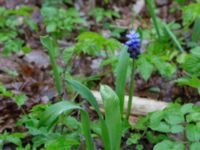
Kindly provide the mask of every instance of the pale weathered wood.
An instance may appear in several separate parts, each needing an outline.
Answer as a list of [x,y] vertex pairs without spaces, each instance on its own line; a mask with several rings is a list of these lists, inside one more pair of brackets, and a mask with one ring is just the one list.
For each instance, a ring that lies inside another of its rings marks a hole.
[[[132,108],[131,115],[145,115],[150,112],[156,111],[157,110],[161,110],[165,108],[168,104],[165,102],[157,101],[152,99],[142,98],[134,96],[132,102]],[[103,101],[102,101],[100,93],[97,91],[92,91],[92,92],[96,98],[101,108],[103,108]],[[127,110],[128,100],[128,96],[125,96],[125,111]]]

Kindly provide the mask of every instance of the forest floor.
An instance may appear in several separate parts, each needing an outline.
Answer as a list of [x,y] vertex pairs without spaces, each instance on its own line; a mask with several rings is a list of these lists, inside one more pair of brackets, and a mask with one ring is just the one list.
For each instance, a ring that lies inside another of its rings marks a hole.
[[[27,45],[31,48],[31,52],[27,53],[20,52],[16,53],[12,53],[7,56],[0,55],[0,81],[7,90],[11,90],[15,94],[19,94],[24,93],[27,97],[27,101],[22,107],[18,107],[16,103],[10,98],[0,96],[0,133],[4,131],[11,132],[22,131],[26,130],[25,128],[16,126],[16,122],[22,114],[29,113],[32,107],[38,104],[51,102],[55,102],[59,99],[52,74],[52,68],[47,51],[43,47],[40,42],[40,36],[46,35],[45,27],[41,20],[40,8],[44,5],[40,2],[35,0],[28,1],[16,0],[0,0],[0,6],[7,8],[15,8],[24,5],[33,7],[32,19],[38,23],[38,31],[33,31],[24,24],[20,25],[20,30],[24,30],[18,36]],[[121,43],[125,43],[125,35],[132,27],[132,15],[133,11],[138,13],[135,18],[133,26],[136,28],[140,26],[142,28],[149,28],[150,20],[145,3],[141,0],[134,2],[114,2],[106,5],[97,2],[95,5],[88,2],[80,0],[73,4],[78,9],[83,17],[87,17],[87,22],[84,24],[88,31],[98,32],[106,37],[111,37],[111,31],[104,28],[102,22],[97,23],[94,18],[86,16],[89,10],[94,7],[102,7],[120,12],[121,18],[114,17],[108,22],[111,24],[124,29],[118,38]],[[191,102],[196,104],[200,104],[200,96],[195,88],[187,86],[179,86],[171,81],[186,74],[179,68],[175,75],[170,80],[163,77],[157,72],[153,73],[148,81],[145,81],[138,72],[136,72],[134,86],[134,95],[140,97],[148,98],[166,102],[172,102],[179,101],[182,103],[186,103]],[[73,58],[72,63],[71,61],[72,67],[71,74],[78,77],[83,76],[90,81],[89,76],[94,76],[98,74],[104,74],[96,77],[98,78],[88,82],[92,90],[98,90],[100,84],[107,84],[114,88],[114,76],[109,71],[112,67],[108,66],[101,68],[99,65],[103,57],[92,56],[82,53],[78,56]],[[164,1],[157,0],[156,6],[159,11],[159,17],[168,22],[172,21],[179,22],[181,17],[181,12],[177,11],[173,13],[168,12],[170,9],[176,7],[176,3],[174,3],[170,0],[162,0]],[[62,39],[58,41],[59,47],[64,48],[70,47],[76,42],[76,38],[80,33],[74,30],[69,37]],[[58,55],[57,63],[61,68],[65,69],[69,66]],[[96,117],[93,111],[88,109],[91,119]],[[67,91],[63,91],[63,97],[68,99],[68,95]],[[0,51],[3,51],[3,46],[0,45]],[[128,93],[129,83],[128,83],[126,88]],[[145,47],[141,50],[145,52]],[[64,82],[63,84],[63,89],[65,89]],[[150,41],[144,41],[147,43]],[[108,71],[108,74],[104,73]]]

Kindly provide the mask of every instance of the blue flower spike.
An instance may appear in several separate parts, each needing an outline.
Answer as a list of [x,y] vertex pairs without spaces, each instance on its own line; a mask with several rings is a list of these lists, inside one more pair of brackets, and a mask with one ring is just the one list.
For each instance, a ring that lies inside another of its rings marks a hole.
[[126,38],[130,39],[124,44],[127,46],[128,46],[128,52],[131,58],[136,59],[137,59],[140,54],[140,46],[141,48],[140,44],[141,40],[140,39],[140,35],[136,32],[133,30],[131,31],[130,32],[130,33],[126,35]]

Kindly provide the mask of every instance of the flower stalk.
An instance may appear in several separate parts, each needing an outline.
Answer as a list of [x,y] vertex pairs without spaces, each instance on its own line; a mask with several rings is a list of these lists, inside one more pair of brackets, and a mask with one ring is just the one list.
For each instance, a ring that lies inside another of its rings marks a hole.
[[135,65],[135,61],[138,57],[140,54],[140,49],[141,45],[140,44],[141,40],[140,39],[140,35],[133,30],[128,34],[126,36],[129,40],[124,44],[128,46],[128,52],[130,56],[132,59],[132,64],[130,84],[129,91],[129,98],[128,102],[127,117],[126,115],[127,119],[128,119],[130,115],[132,106],[132,99],[134,92],[134,79]]
[[127,119],[128,119],[131,113],[132,104],[132,100],[134,93],[134,76],[135,78],[134,73],[135,67],[134,58],[132,61],[132,65],[131,68],[132,66],[131,70],[132,68],[131,72],[131,76],[129,90],[129,95],[128,104],[127,115]]

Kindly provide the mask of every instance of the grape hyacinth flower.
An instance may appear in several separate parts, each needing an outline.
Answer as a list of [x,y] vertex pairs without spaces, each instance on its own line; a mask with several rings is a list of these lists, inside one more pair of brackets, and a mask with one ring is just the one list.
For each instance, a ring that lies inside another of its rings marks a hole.
[[128,34],[127,33],[126,38],[130,39],[124,44],[127,46],[128,46],[128,52],[131,58],[136,59],[137,59],[140,54],[140,44],[141,40],[140,39],[140,35],[133,30]]
[[129,90],[128,108],[127,113],[127,119],[129,118],[132,106],[132,96],[134,95],[133,91],[134,93],[134,72],[135,74],[134,70],[135,66],[134,63],[136,58],[137,59],[140,54],[140,50],[141,44],[140,46],[141,41],[140,39],[140,35],[133,30],[128,34],[127,33],[126,38],[130,39],[124,44],[127,46],[128,46],[128,52],[130,56],[132,59],[132,65],[131,76]]

